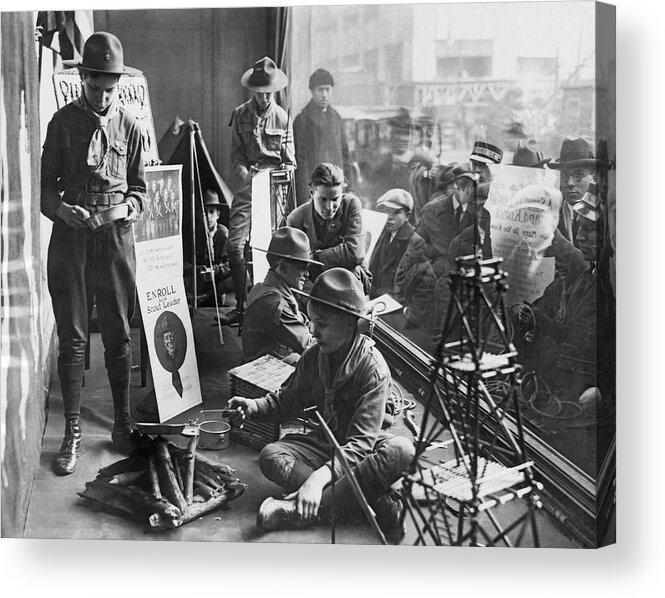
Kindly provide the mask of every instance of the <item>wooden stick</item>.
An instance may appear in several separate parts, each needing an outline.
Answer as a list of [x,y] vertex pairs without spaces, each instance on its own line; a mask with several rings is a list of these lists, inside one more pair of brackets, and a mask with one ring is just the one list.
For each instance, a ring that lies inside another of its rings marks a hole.
[[124,486],[117,484],[111,484],[105,479],[99,477],[91,482],[86,483],[85,491],[77,493],[82,497],[92,500],[115,511],[119,510],[132,518],[143,519],[157,513],[162,521],[177,520],[182,519],[182,514],[176,506],[163,499],[155,499],[146,492],[138,488]]
[[184,491],[185,491],[184,487],[183,480],[180,469],[178,465],[178,459],[174,454],[170,457],[172,461],[172,466],[177,483],[180,490],[184,496]]
[[169,452],[166,440],[160,439],[155,443],[155,453],[157,469],[161,492],[169,501],[178,507],[184,516],[188,513],[188,506],[178,484]]
[[206,465],[214,470],[227,475],[232,476],[236,471],[236,469],[222,462],[214,460],[200,453],[197,453],[196,459],[198,463],[202,463]]
[[147,467],[146,458],[144,455],[134,455],[116,462],[100,469],[99,474],[110,477],[122,473],[144,469]]
[[185,464],[186,466],[184,478],[185,494],[185,498],[188,505],[191,505],[193,501],[194,473],[195,469],[196,456],[197,436],[192,436],[189,441],[187,451],[184,456]]
[[151,455],[149,459],[149,469],[148,469],[151,491],[151,495],[156,499],[161,499],[162,497],[159,484],[159,480],[154,457]]
[[224,490],[223,492],[202,503],[193,503],[189,510],[189,513],[180,520],[172,523],[158,524],[151,528],[156,531],[167,530],[189,522],[224,505],[238,497],[246,490],[246,484],[237,484]]

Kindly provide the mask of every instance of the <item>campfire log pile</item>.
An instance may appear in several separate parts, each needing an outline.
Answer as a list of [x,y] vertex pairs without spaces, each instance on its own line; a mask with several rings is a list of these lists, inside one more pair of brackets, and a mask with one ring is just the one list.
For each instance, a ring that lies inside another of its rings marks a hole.
[[234,476],[235,469],[225,464],[196,453],[196,437],[192,437],[186,449],[180,448],[161,436],[154,439],[144,436],[140,447],[131,456],[101,469],[94,481],[86,483],[86,488],[79,495],[116,514],[141,521],[152,531],[162,531],[176,528],[226,504],[243,494],[247,486]]

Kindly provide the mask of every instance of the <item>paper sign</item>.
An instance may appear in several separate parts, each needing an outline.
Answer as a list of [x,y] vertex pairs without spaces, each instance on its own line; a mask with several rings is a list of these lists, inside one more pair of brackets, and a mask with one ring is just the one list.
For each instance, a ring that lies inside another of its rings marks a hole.
[[202,402],[193,333],[184,286],[181,229],[182,224],[181,165],[146,167],[146,178],[148,197],[145,210],[136,226],[137,290],[149,354],[159,414],[159,421],[163,422]]
[[369,248],[366,254],[365,262],[365,266],[368,266],[370,261],[373,250],[384,227],[388,217],[386,213],[366,209],[362,209],[363,230],[370,233],[370,241]]
[[[131,76],[127,75],[122,75],[119,80],[119,97],[120,105],[124,108],[138,120],[141,130],[144,155],[144,161],[146,165],[154,165],[159,164],[158,151],[158,146],[155,134],[147,83],[144,75]],[[80,96],[81,92],[81,81],[78,69],[74,68],[53,73],[53,78],[57,107],[60,109]]]
[[[271,209],[270,202],[271,198],[270,179],[270,171],[266,169],[255,175],[252,179],[252,208],[251,241],[253,265],[253,278],[255,283],[263,281],[269,269],[265,250],[267,250],[272,236]],[[264,249],[264,251],[257,250],[256,248]]]
[[367,308],[369,312],[373,312],[377,316],[388,314],[402,309],[403,306],[388,294],[385,294],[372,300],[367,303]]
[[[509,288],[505,296],[506,305],[522,302],[531,302],[539,297],[554,278],[554,258],[544,256],[544,252],[551,243],[558,221],[560,204],[559,173],[554,170],[503,165],[492,167],[492,180],[488,199],[485,205],[491,216],[492,250],[494,257],[504,257],[504,268],[509,274]],[[524,192],[538,188],[545,190],[542,194]]]

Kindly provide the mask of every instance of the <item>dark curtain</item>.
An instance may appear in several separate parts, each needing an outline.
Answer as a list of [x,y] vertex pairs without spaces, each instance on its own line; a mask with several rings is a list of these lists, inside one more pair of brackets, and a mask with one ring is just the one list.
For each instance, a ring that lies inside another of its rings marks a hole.
[[23,531],[34,478],[38,468],[46,414],[46,394],[51,380],[53,330],[43,332],[40,248],[39,178],[40,166],[39,118],[38,105],[39,89],[34,12],[3,12],[0,17],[2,43],[0,128],[4,133],[0,150],[1,190],[0,222],[3,272],[0,287],[2,322],[2,368],[3,415],[6,432],[3,439],[2,494],[2,535],[6,537],[20,537]]
[[288,111],[290,106],[290,87],[291,83],[290,72],[291,66],[288,62],[288,54],[287,49],[288,41],[289,23],[291,16],[291,9],[288,7],[277,7],[268,9],[268,25],[267,29],[270,41],[269,47],[271,51],[271,56],[275,61],[278,67],[284,71],[289,77],[289,86],[276,94],[277,103],[282,106]]

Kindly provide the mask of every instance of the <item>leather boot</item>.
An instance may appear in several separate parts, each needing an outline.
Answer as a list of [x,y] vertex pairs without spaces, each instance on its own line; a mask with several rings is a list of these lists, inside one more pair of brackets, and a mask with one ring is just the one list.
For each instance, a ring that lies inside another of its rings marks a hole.
[[81,453],[81,432],[79,418],[74,417],[66,419],[64,438],[58,455],[53,464],[53,469],[56,474],[62,476],[72,474],[76,469],[78,460]]
[[137,447],[140,434],[134,430],[130,414],[129,394],[131,371],[131,353],[128,349],[123,356],[115,357],[104,356],[112,394],[114,413],[114,423],[112,431],[112,442],[116,449],[125,454],[129,454]]
[[294,500],[286,500],[269,497],[264,500],[259,509],[256,523],[259,528],[266,531],[292,529],[298,529],[307,527],[313,523],[303,520],[296,509],[296,504]]
[[112,442],[115,448],[122,453],[129,455],[139,446],[140,440],[140,433],[134,429],[129,412],[120,417],[116,417],[112,432]]

